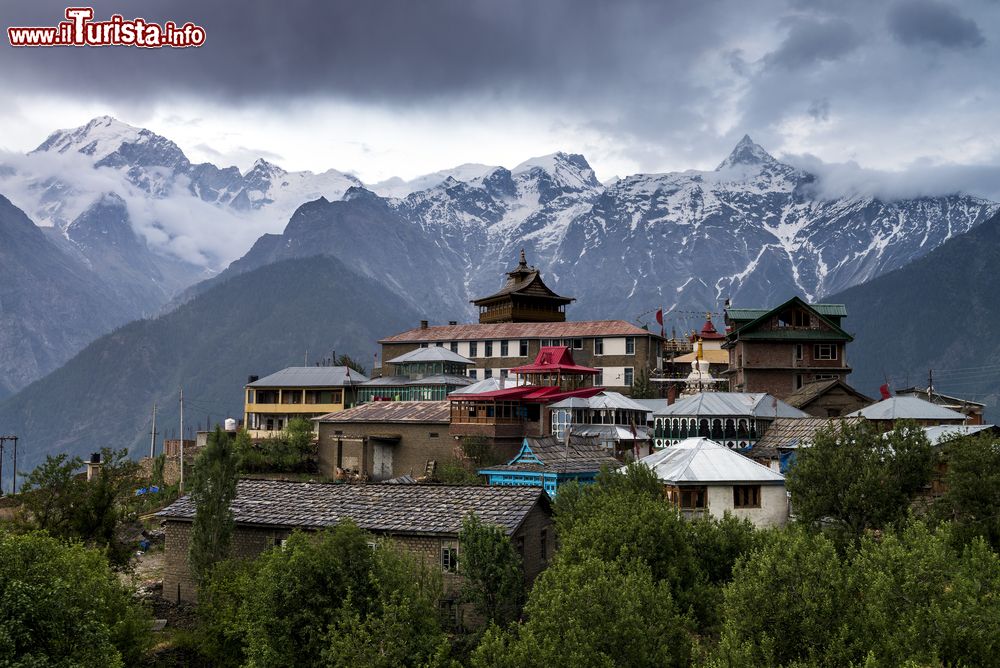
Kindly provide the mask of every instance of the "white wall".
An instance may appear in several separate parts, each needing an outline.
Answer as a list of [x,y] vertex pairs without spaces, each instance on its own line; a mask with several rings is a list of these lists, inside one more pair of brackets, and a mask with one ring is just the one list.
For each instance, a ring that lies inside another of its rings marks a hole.
[[[617,387],[624,386],[624,370],[626,367],[617,366],[619,367],[611,366],[605,367],[600,365],[600,358],[596,358],[594,366],[603,369],[603,387]],[[634,369],[633,367],[633,383],[634,381]]]
[[737,509],[733,507],[733,486],[708,486],[708,510],[713,517],[722,518],[726,512],[740,519],[749,519],[756,527],[781,526],[787,522],[788,516],[788,506],[785,485],[761,485],[761,506],[757,508],[741,508]]
[[604,355],[625,355],[625,337],[604,337]]

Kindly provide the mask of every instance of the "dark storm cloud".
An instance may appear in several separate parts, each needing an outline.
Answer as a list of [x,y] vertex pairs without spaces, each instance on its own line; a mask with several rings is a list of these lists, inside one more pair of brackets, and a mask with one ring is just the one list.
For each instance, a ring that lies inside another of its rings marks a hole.
[[895,5],[889,10],[888,23],[890,31],[895,38],[907,45],[932,44],[953,48],[965,48],[980,46],[984,40],[982,33],[974,20],[962,16],[954,7],[931,0],[916,0]]
[[[138,98],[167,91],[193,91],[201,95],[234,99],[325,95],[367,100],[411,100],[470,93],[554,93],[589,88],[597,80],[610,89],[648,77],[661,83],[670,82],[671,63],[683,63],[718,41],[712,30],[722,9],[682,1],[632,0],[613,2],[566,0],[448,0],[418,3],[412,0],[318,1],[301,0],[198,3],[180,0],[140,3],[115,0],[95,3],[95,18],[105,19],[117,11],[129,19],[138,13],[152,21],[194,22],[207,28],[207,41],[202,48],[184,50],[116,48],[1,50],[0,57],[5,79],[16,78],[19,86],[51,88],[98,97]],[[53,25],[62,17],[65,1],[39,0],[4,12],[5,25]]]
[[768,55],[765,60],[770,65],[791,69],[812,66],[821,61],[835,60],[855,49],[861,41],[859,35],[847,21],[835,19],[824,20],[806,19],[796,19],[788,21],[789,27],[788,35],[777,50]]

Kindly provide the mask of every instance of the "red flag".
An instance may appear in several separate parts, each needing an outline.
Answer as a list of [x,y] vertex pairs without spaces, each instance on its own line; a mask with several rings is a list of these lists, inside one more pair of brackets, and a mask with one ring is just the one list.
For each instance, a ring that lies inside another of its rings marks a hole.
[[891,394],[889,384],[885,382],[879,389],[882,399],[885,400],[891,398]]
[[663,314],[662,307],[656,311],[656,320],[661,327],[661,338],[665,338],[664,333],[664,329]]

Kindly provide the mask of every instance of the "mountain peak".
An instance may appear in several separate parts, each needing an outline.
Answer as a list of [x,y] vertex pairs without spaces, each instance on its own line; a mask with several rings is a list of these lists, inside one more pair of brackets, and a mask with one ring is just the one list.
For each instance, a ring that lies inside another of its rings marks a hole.
[[777,162],[777,160],[772,156],[761,146],[753,141],[749,135],[745,134],[737,144],[729,155],[715,170],[718,171],[738,165],[758,165]]
[[513,175],[530,173],[537,169],[548,174],[554,179],[566,186],[579,189],[585,188],[600,187],[593,170],[583,155],[559,151],[551,154],[532,158],[523,162],[510,171]]
[[93,118],[86,124],[77,128],[57,130],[32,152],[49,152],[66,153],[72,150],[89,156],[98,161],[115,151],[124,143],[137,141],[143,130],[118,120],[111,116],[106,115]]
[[271,175],[287,173],[281,167],[262,158],[258,158],[254,163],[252,167],[247,174],[253,173]]

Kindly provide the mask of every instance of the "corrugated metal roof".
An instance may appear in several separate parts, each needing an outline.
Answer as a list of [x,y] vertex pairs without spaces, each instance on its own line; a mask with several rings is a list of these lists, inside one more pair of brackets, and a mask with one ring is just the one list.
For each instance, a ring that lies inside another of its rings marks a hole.
[[929,402],[914,396],[894,396],[849,414],[848,417],[863,417],[870,420],[889,420],[904,419],[927,420],[966,420],[966,415]]
[[[747,308],[729,308],[726,312],[730,319],[735,320],[754,320],[770,312],[775,309]],[[846,305],[840,304],[807,304],[813,309],[821,315],[829,317],[847,317]]]
[[418,379],[412,379],[407,376],[384,376],[367,381],[359,385],[365,387],[391,387],[445,385],[463,387],[473,383],[469,377],[449,374],[436,374],[422,377]]
[[316,367],[289,367],[248,384],[248,387],[294,387],[340,387],[359,384],[370,379],[351,368],[348,380],[348,366],[334,366],[326,367],[318,366]]
[[701,438],[689,438],[638,460],[649,467],[661,481],[673,484],[751,484],[774,485],[784,485],[784,476],[714,441]]
[[642,411],[647,411],[646,407],[619,393],[605,390],[599,394],[589,398],[580,398],[576,397],[563,400],[550,405],[551,408],[578,408],[601,409],[616,409]]
[[[491,392],[518,386],[514,378],[491,377],[479,381],[462,388],[455,390],[449,394],[449,396],[469,394],[477,394]],[[527,385],[531,384],[522,384],[522,386]]]
[[661,408],[654,412],[654,416],[740,416],[766,418],[791,417],[810,417],[806,413],[766,393],[702,392],[679,400],[672,405]]
[[[585,437],[597,436],[599,440],[606,440],[609,438],[620,441],[624,440],[631,441],[633,438],[630,427],[625,426],[601,424],[573,424],[572,429],[573,433]],[[636,440],[650,440],[652,437],[652,430],[648,427],[644,425],[637,425],[636,430]]]
[[925,434],[932,445],[939,445],[955,438],[973,435],[979,433],[990,430],[995,431],[999,429],[994,425],[939,425],[924,428]]
[[450,362],[474,366],[477,363],[442,346],[430,346],[425,348],[418,348],[414,350],[387,361],[388,364],[398,364],[418,362]]
[[412,329],[380,340],[380,344],[393,343],[504,339],[574,338],[591,337],[630,336],[652,336],[659,339],[658,335],[622,320],[605,320],[603,321],[577,321],[549,323],[512,323],[451,325]]
[[450,423],[450,401],[373,401],[346,410],[327,414],[315,419],[320,422],[327,423],[378,422],[392,423],[397,422],[423,422]]
[[[712,364],[729,364],[729,354],[728,350],[721,350],[709,349],[703,351],[702,358]],[[687,363],[689,364],[697,359],[697,352],[692,352],[673,358],[672,363]]]
[[[240,480],[237,484],[237,494],[230,506],[236,523],[273,527],[302,528],[319,528],[332,526],[349,519],[366,531],[395,534],[432,534],[458,535],[464,517],[472,511],[483,523],[500,526],[510,535],[540,501],[547,509],[548,501],[538,487],[496,487],[478,486],[351,484],[306,483],[270,480]],[[189,496],[184,496],[156,515],[163,518],[193,520],[196,507]]]

